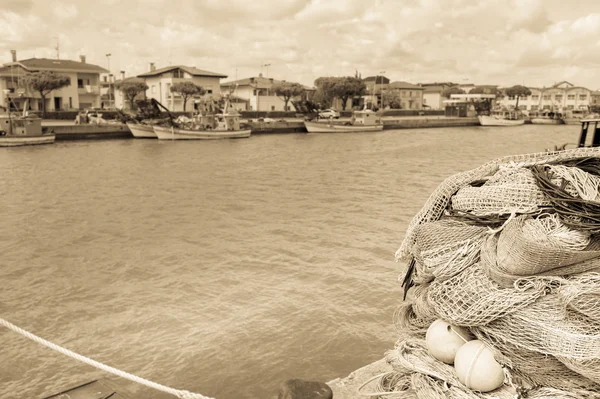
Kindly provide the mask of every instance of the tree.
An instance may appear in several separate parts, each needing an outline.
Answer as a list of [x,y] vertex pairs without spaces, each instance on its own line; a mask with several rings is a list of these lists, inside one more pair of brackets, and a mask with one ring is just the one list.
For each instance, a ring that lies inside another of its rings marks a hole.
[[284,101],[285,105],[285,110],[288,111],[288,102],[293,98],[301,95],[305,90],[303,86],[297,83],[285,82],[281,82],[273,85],[272,89],[278,97],[279,97]]
[[515,109],[518,109],[518,105],[520,97],[526,97],[530,95],[531,95],[531,91],[527,87],[520,85],[516,85],[505,89],[505,91],[506,95],[510,97],[516,97],[516,102]]
[[442,91],[442,96],[446,98],[450,98],[452,94],[465,94],[465,91],[457,86],[453,86],[447,88]]
[[383,97],[383,103],[387,104],[392,109],[400,109],[402,108],[401,104],[401,95],[399,91],[395,90],[389,90],[382,93]]
[[334,89],[335,80],[339,78],[331,77],[321,77],[316,79],[314,83],[316,90],[312,98],[312,102],[319,104],[322,108],[326,108],[330,107],[333,100],[335,96]]
[[125,80],[116,84],[116,88],[121,91],[124,97],[129,103],[132,110],[135,108],[134,100],[139,93],[148,90],[149,87],[143,82],[135,81],[131,81]]
[[492,94],[496,96],[496,99],[501,98],[504,96],[504,92],[496,87],[492,87],[478,86],[470,90],[469,94]]
[[356,96],[360,96],[366,93],[366,86],[364,82],[358,78],[352,77],[342,77],[340,78],[334,78],[333,93],[335,96],[340,98],[342,102],[342,110],[346,110],[346,104],[349,98]]
[[38,72],[34,72],[29,74],[24,77],[24,82],[35,91],[39,92],[42,99],[43,118],[46,116],[46,96],[53,91],[70,85],[71,83],[70,78],[65,76],[59,75],[51,71],[40,71]]
[[186,104],[188,99],[193,96],[198,95],[205,95],[205,90],[201,87],[192,82],[182,82],[174,83],[170,88],[170,92],[180,94],[183,98],[183,111],[186,112]]

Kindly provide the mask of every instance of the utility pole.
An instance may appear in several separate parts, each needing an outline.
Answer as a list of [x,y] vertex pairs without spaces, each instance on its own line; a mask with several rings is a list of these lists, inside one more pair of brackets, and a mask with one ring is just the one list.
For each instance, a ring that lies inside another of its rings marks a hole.
[[112,102],[111,87],[111,81],[110,64],[110,60],[111,54],[109,53],[107,54],[106,54],[108,65],[108,86],[109,102],[109,106],[110,106]]
[[386,73],[386,71],[381,71],[379,72],[381,75],[381,85],[380,89],[381,101],[381,108],[383,111],[383,99],[384,101],[383,94],[383,82],[384,76],[382,75]]
[[59,57],[59,37],[54,37],[56,40],[56,48],[55,46],[56,54],[56,58],[58,61]]
[[[266,67],[267,68],[266,71],[266,77],[268,81],[268,69],[271,64],[269,63],[270,64],[265,64],[261,65],[261,69],[262,71],[262,67]],[[269,81],[267,84],[267,96],[269,96],[269,87],[268,85]]]

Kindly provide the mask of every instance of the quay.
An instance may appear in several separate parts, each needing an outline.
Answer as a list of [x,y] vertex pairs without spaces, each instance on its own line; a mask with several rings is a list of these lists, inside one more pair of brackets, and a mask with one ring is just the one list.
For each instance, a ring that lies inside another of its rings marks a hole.
[[76,124],[72,121],[58,120],[42,120],[42,127],[47,128],[55,134],[57,140],[105,139],[128,138],[133,137],[127,125],[119,123],[95,124]]

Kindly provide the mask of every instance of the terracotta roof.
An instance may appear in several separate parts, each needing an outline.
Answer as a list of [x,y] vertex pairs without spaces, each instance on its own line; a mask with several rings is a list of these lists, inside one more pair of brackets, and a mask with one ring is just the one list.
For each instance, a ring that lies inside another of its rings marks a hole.
[[203,76],[223,78],[227,78],[227,75],[222,74],[208,71],[199,69],[194,67],[190,67],[181,65],[176,65],[172,66],[169,66],[157,69],[153,71],[147,72],[136,76],[141,78],[148,77],[156,76],[166,72],[172,71],[178,69],[182,70],[193,76]]
[[[237,85],[240,86],[250,86],[254,88],[262,89],[266,89],[271,88],[274,84],[286,82],[283,80],[278,80],[270,78],[260,77],[252,77],[250,78],[242,79],[234,81],[226,82],[221,83],[221,87],[229,87]],[[306,91],[311,91],[316,89],[306,86],[302,85]],[[287,83],[293,83],[292,81]]]
[[22,60],[12,63],[5,64],[5,66],[14,65],[20,65],[31,71],[39,71],[43,70],[58,71],[64,71],[98,73],[108,73],[109,71],[102,67],[92,64],[75,61],[67,60],[39,58],[32,58],[30,59]]
[[407,82],[401,81],[396,81],[389,84],[389,88],[405,89],[424,90],[424,88]]

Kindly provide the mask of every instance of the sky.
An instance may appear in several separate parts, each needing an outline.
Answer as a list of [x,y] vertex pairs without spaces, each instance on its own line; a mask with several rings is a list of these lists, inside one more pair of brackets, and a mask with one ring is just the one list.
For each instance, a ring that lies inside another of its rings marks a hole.
[[123,69],[127,77],[147,72],[150,61],[158,68],[170,65],[185,65],[228,75],[227,81],[262,75],[312,86],[315,79],[324,76],[354,76],[357,71],[364,77],[382,74],[390,79],[418,83],[451,81],[456,83],[491,84],[506,86],[520,84],[536,87],[550,86],[564,80],[594,90],[600,89],[600,1],[595,0],[395,0],[58,0],[0,0],[0,63],[11,62],[10,49],[17,50],[18,58],[56,58],[58,42],[60,59],[79,60],[79,55],[86,55],[87,62],[109,68],[117,76]]

